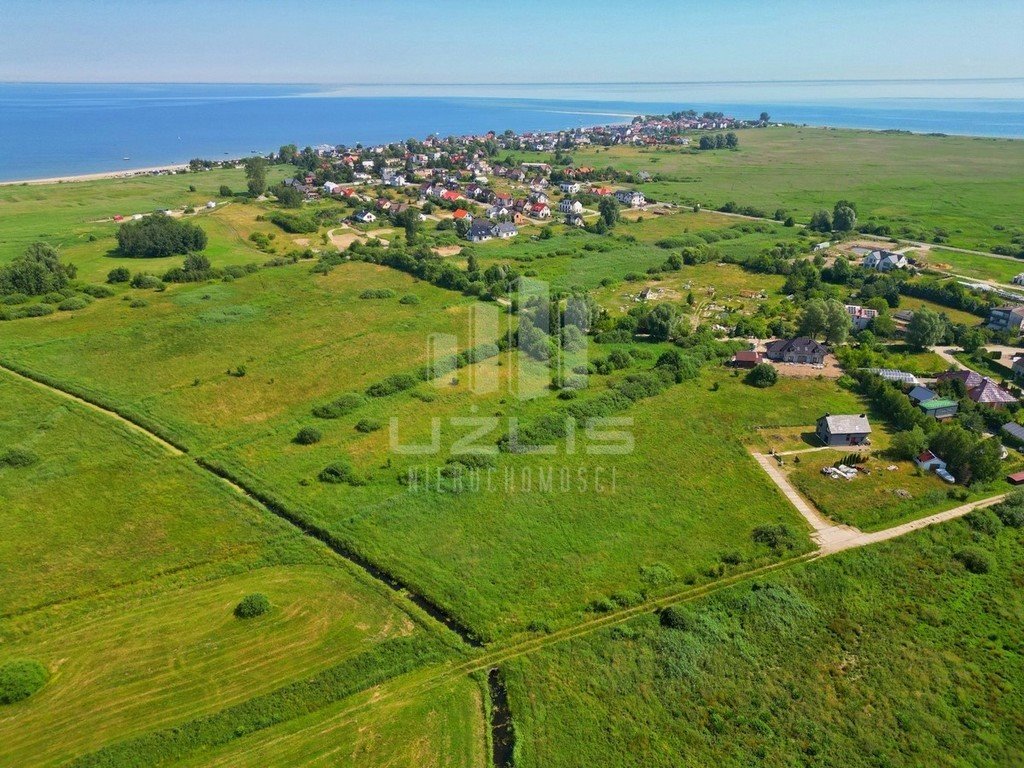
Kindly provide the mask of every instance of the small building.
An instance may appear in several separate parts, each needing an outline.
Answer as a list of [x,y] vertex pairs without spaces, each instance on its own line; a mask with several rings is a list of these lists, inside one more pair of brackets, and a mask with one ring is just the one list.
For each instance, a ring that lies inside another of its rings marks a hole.
[[987,405],[993,408],[1002,408],[1007,406],[1008,404],[1017,402],[1017,398],[1012,395],[992,380],[987,377],[983,377],[982,381],[979,385],[968,390],[967,394],[970,399],[977,403]]
[[738,368],[750,369],[755,367],[764,361],[763,354],[755,350],[740,350],[734,354],[730,361],[731,366]]
[[799,337],[789,340],[781,339],[770,342],[766,348],[766,357],[770,360],[789,363],[810,364],[821,365],[824,361],[824,357],[828,351],[826,346],[808,337]]
[[574,227],[585,227],[585,221],[582,215],[575,213],[570,213],[566,215],[564,220],[566,225]]
[[376,216],[371,211],[361,210],[354,215],[355,220],[361,223],[372,223],[376,221]]
[[558,207],[559,212],[566,214],[581,214],[583,211],[583,205],[577,200],[566,198],[559,202]]
[[958,401],[936,397],[919,403],[919,408],[927,415],[939,420],[943,420],[954,417],[958,410]]
[[1024,427],[1014,422],[1009,422],[1001,426],[1001,431],[1019,444],[1024,446]]
[[1017,380],[1024,378],[1024,356],[1020,356],[1015,358],[1011,364],[1011,368],[1014,378]]
[[923,386],[916,386],[908,392],[908,396],[915,405],[920,405],[920,404],[937,397],[936,393]]
[[967,391],[977,387],[983,382],[983,377],[979,374],[971,370],[965,369],[940,373],[936,378],[936,382],[941,383],[949,381],[960,381],[964,386]]
[[532,217],[540,219],[545,219],[551,217],[551,212],[548,205],[541,203],[535,203],[529,206],[529,212]]
[[992,330],[998,332],[1005,332],[1020,333],[1022,324],[1024,324],[1024,307],[1020,306],[1005,305],[991,309],[988,318],[987,327]]
[[852,415],[836,415],[826,414],[817,420],[816,434],[825,446],[855,446],[867,443],[871,430],[866,414]]
[[472,221],[473,219],[472,215],[465,209],[459,208],[453,214],[453,219],[457,221],[462,220]]
[[1010,484],[1015,486],[1019,485],[1024,484],[1024,470],[1007,476],[1006,479]]
[[574,181],[564,181],[559,184],[560,191],[566,194],[576,194],[580,192],[581,188],[580,184]]
[[941,470],[945,471],[947,468],[947,463],[928,449],[914,459],[915,464],[923,471],[932,471]]
[[518,235],[518,230],[514,223],[508,222],[501,222],[494,226],[494,235],[500,239],[507,239]]
[[857,305],[845,305],[846,310],[851,319],[852,326],[855,331],[860,331],[867,328],[879,313],[877,310]]

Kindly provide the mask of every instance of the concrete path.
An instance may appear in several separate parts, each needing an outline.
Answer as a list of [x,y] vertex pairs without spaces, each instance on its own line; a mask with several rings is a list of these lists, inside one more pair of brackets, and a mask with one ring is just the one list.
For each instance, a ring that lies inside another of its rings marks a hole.
[[954,357],[952,353],[956,348],[952,347],[945,348],[936,346],[931,348],[931,351],[950,364],[958,370],[966,370],[968,366],[966,366]]

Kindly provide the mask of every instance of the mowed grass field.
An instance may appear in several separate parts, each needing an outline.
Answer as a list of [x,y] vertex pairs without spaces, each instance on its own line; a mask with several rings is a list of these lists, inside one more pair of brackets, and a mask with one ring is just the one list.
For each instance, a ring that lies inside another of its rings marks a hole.
[[[59,248],[80,269],[79,278],[99,283],[114,266],[126,265],[134,269],[143,269],[148,261],[155,270],[159,264],[161,272],[181,259],[140,260],[111,258],[108,254],[116,245],[115,235],[119,225],[112,220],[115,215],[147,214],[157,210],[178,210],[190,205],[199,209],[211,200],[221,205],[230,200],[219,196],[220,185],[226,185],[236,193],[246,192],[245,173],[240,169],[216,169],[208,172],[36,185],[0,185],[0,264],[22,252],[30,243],[41,240]],[[211,236],[210,257],[215,264],[242,263],[256,259],[260,253],[231,239],[217,241],[218,230],[217,217],[204,214],[195,217]],[[268,183],[276,183],[288,174],[289,166],[271,166],[268,170]],[[232,202],[227,208],[250,208],[239,202]]]
[[[1004,528],[996,537],[975,533],[964,521],[955,521],[879,545],[808,563],[682,606],[688,620],[686,629],[664,628],[653,615],[515,660],[505,669],[517,738],[517,768],[575,768],[597,764],[611,768],[660,768],[684,764],[735,767],[929,765],[943,768],[1015,766],[1024,752],[1021,680],[1024,675],[1024,612],[1019,571],[1024,545],[1020,531]],[[993,566],[987,574],[970,574],[953,556],[966,546],[980,549]]]
[[295,766],[387,766],[391,768],[487,768],[492,765],[488,754],[484,703],[480,685],[470,678],[463,678],[433,688],[425,693],[410,695],[398,687],[405,680],[384,684],[315,713],[239,740],[226,748],[212,750],[198,758],[180,763],[181,768],[263,768],[268,765]]
[[[801,127],[741,131],[739,150],[697,152],[682,148],[643,149],[627,147],[581,149],[572,152],[575,164],[654,173],[662,179],[639,187],[655,199],[676,202],[698,201],[715,208],[729,201],[762,209],[770,215],[779,207],[806,223],[815,209],[832,207],[838,198],[856,201],[861,221],[871,220],[926,235],[940,228],[948,232],[951,245],[982,250],[999,243],[1006,244],[1021,227],[1019,212],[1024,205],[1024,192],[1018,182],[1024,172],[1024,142],[1000,139],[928,136]],[[525,160],[551,161],[544,153],[520,153]]]
[[[392,373],[409,371],[428,360],[431,334],[449,334],[464,340],[469,332],[469,309],[474,300],[438,289],[393,270],[359,262],[342,265],[326,276],[312,275],[305,264],[269,269],[233,282],[176,286],[163,293],[131,292],[144,296],[148,306],[135,309],[116,299],[104,299],[77,313],[62,313],[35,320],[0,323],[0,358],[54,378],[85,394],[160,427],[191,448],[202,449],[276,428],[275,424],[308,414],[312,406],[342,391],[360,390]],[[370,287],[395,291],[391,299],[360,299],[361,292]],[[421,300],[415,305],[399,303],[407,293]],[[243,365],[245,376],[227,374]]]
[[[0,544],[0,591],[4,596],[0,626],[0,664],[11,658],[31,658],[45,665],[52,677],[39,694],[0,710],[0,765],[55,765],[109,743],[159,727],[177,724],[266,692],[357,656],[386,640],[425,632],[387,591],[287,524],[260,510],[216,478],[112,418],[0,372],[0,448],[30,450],[39,460],[32,467],[0,467],[0,517],[5,533]],[[243,623],[232,614],[240,598],[256,591],[269,596],[270,613]]]

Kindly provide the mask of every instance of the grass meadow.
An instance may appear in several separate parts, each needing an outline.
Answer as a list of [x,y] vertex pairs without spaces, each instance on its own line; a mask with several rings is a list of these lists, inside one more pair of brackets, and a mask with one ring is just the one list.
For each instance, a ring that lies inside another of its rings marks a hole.
[[[943,768],[1016,765],[1023,749],[1020,711],[1024,702],[1018,682],[1024,675],[1024,603],[1018,600],[1024,543],[1019,530],[1004,529],[994,537],[973,532],[964,521],[956,521],[889,542],[807,563],[683,606],[686,629],[664,628],[653,615],[515,660],[505,669],[517,737],[516,767],[557,768],[598,764],[612,768],[658,768],[685,764],[735,767],[928,765]],[[953,556],[966,546],[982,550],[992,566],[987,574],[970,574]]]

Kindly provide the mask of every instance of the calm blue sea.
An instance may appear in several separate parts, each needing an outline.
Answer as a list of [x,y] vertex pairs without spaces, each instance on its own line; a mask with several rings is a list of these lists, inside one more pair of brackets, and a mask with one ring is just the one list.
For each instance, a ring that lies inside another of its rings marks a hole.
[[926,93],[922,96],[900,96],[891,82],[883,86],[817,83],[753,84],[624,84],[409,87],[266,85],[140,85],[0,84],[0,180],[30,179],[178,163],[197,157],[213,159],[269,152],[288,142],[300,145],[373,143],[414,137],[499,131],[547,130],[627,120],[635,114],[667,112],[678,109],[716,110],[739,117],[755,117],[764,109],[776,120],[817,125],[1024,138],[1024,81],[933,82],[929,88],[904,88],[903,93]]

